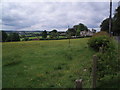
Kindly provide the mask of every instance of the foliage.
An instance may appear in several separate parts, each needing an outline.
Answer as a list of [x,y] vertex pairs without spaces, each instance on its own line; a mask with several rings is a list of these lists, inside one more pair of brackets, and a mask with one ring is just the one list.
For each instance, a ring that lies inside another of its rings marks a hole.
[[80,25],[74,25],[73,28],[76,32],[75,33],[76,36],[80,36],[80,32],[81,30]]
[[97,77],[98,81],[101,81],[104,77],[108,75],[113,75],[111,76],[117,75],[118,71],[118,68],[120,68],[118,64],[117,53],[115,49],[116,48],[110,48],[108,49],[107,50],[107,51],[103,53],[104,52],[99,52],[97,55],[98,59],[97,64],[98,68],[97,66],[97,75],[98,79]]
[[115,14],[113,18],[114,19],[113,23],[114,21],[113,25],[113,29],[115,33],[119,33],[120,35],[120,6],[115,10]]
[[68,30],[66,32],[67,37],[75,36],[76,32],[75,29],[71,28],[68,28]]
[[107,32],[103,31],[102,31],[95,33],[92,37],[102,36],[106,36],[110,37],[110,36]]
[[9,34],[9,35],[7,39],[8,42],[13,41],[20,41],[20,37],[18,33],[13,33]]
[[86,27],[84,24],[80,23],[79,25],[75,25],[74,28],[76,31],[76,36],[80,36],[80,31],[85,31],[83,30],[88,31],[87,25]]
[[109,32],[109,18],[107,18],[103,20],[100,26],[102,32],[103,31]]
[[2,42],[5,42],[8,37],[7,33],[5,31],[1,31],[2,35]]
[[[112,30],[113,34],[120,34],[120,7],[119,5],[115,11],[115,13],[112,19]],[[109,32],[109,18],[107,18],[103,20],[100,26],[101,27],[101,31],[104,31]]]
[[59,38],[59,34],[58,34],[57,30],[52,30],[50,33],[50,38],[53,39],[58,39]]
[[118,59],[117,54],[118,56],[117,47],[116,49],[117,44],[113,38],[109,36],[110,35],[105,32],[98,32],[100,33],[96,33],[89,41],[88,45],[92,48],[97,51],[100,51],[96,54],[98,58],[97,63],[97,82],[101,82],[102,80],[108,76],[111,77],[112,75],[112,78],[116,76],[119,71],[118,68],[120,68],[120,66],[118,64]]
[[57,33],[57,30],[53,29],[55,30],[50,31],[56,33]]
[[85,24],[80,23],[79,26],[81,31],[87,30],[86,31],[88,30],[87,26],[83,25]]
[[102,84],[102,83],[104,80],[105,79],[108,77],[110,77],[109,80],[112,79],[116,78],[119,72],[119,69],[120,67],[118,63],[120,60],[118,58],[119,52],[117,52],[117,48],[116,47],[117,43],[113,40],[112,39],[112,44],[110,48],[107,48],[106,52],[101,52],[97,53],[98,60],[97,61],[97,81],[100,82],[99,85]]
[[70,39],[72,36],[70,32],[66,32],[66,37]]
[[70,39],[72,36],[75,36],[76,32],[73,28],[69,28],[66,32],[66,37]]
[[28,41],[29,39],[30,38],[24,35],[21,35],[22,41]]
[[67,32],[66,30],[66,34],[67,38],[69,36],[80,36],[80,31],[84,31],[84,30],[88,31],[87,25],[86,27],[84,24],[80,23],[81,24],[75,25],[71,28],[68,28]]
[[97,33],[91,37],[88,43],[89,47],[93,48],[95,51],[99,51],[100,47],[103,47],[106,51],[106,49],[112,47],[109,45],[113,42],[111,42],[111,38],[109,36],[106,32],[99,32]]
[[47,31],[45,29],[42,33],[42,38],[45,39],[47,38]]

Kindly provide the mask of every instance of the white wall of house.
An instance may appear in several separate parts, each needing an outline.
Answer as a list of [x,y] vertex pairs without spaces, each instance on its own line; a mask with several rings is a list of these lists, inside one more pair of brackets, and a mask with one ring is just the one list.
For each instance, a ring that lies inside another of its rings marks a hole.
[[92,36],[94,33],[88,30],[89,31],[82,31],[80,32],[80,36]]

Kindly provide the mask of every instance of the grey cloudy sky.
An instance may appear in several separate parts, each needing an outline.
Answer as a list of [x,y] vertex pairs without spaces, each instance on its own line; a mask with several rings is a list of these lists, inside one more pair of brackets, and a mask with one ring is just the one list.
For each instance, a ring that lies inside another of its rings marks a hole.
[[[56,29],[60,31],[66,31],[68,26],[71,27],[74,25],[81,23],[85,24],[88,28],[99,28],[100,24],[103,20],[109,16],[109,2],[20,2],[3,2],[2,5],[2,15],[0,21],[0,25],[1,25],[3,30],[46,30],[50,31],[51,30]],[[118,4],[119,3],[115,2],[113,4],[113,14],[115,9],[118,5]],[[1,11],[1,7],[0,9]]]

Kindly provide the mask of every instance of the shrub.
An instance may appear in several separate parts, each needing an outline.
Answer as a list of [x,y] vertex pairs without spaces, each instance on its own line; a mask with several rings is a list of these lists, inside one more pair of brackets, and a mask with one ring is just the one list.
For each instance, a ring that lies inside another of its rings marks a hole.
[[116,50],[112,49],[110,49],[104,53],[98,53],[97,55],[98,59],[97,64],[98,68],[97,66],[97,71],[98,81],[99,81],[107,75],[112,75],[113,76],[117,74],[119,65],[118,64],[117,54]]
[[101,32],[97,33],[91,38],[90,39],[88,42],[89,47],[93,48],[95,51],[99,51],[99,50],[101,46],[102,51],[101,51],[96,54],[98,58],[97,63],[97,79],[98,83],[100,81],[107,76],[110,76],[108,77],[112,76],[112,77],[117,74],[119,70],[118,69],[120,66],[118,65],[117,52],[116,44],[117,44],[113,38],[112,40],[112,36],[111,38],[108,33],[104,32]]
[[88,42],[89,47],[93,48],[95,51],[99,51],[100,47],[103,47],[104,51],[109,48],[110,48],[112,43],[112,39],[110,38],[109,34],[106,34],[108,33],[101,31],[103,32],[99,32],[94,35],[92,35],[94,36],[90,38]]
[[107,32],[103,31],[101,31],[93,35],[93,37],[100,36],[106,36],[110,37],[110,36]]

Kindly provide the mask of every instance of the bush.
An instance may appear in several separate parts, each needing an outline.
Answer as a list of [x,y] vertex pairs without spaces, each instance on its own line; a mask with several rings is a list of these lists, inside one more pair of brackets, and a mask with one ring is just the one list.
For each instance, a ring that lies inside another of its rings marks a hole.
[[99,51],[100,47],[103,47],[104,51],[111,47],[112,42],[112,38],[110,38],[109,34],[108,34],[105,32],[99,32],[97,33],[90,38],[88,42],[89,47],[93,48],[95,51]]
[[108,75],[109,75],[113,76],[117,74],[119,65],[118,64],[118,60],[116,54],[117,56],[116,50],[112,49],[108,50],[107,52],[103,53],[98,53],[97,56],[99,58],[97,62],[97,67],[98,65],[97,69],[97,73],[98,81],[101,81],[101,79]]
[[110,36],[107,32],[103,31],[101,31],[93,35],[93,37],[100,36],[106,36],[110,37]]
[[117,44],[113,38],[112,40],[112,36],[111,38],[108,33],[104,32],[101,32],[97,33],[91,38],[90,39],[88,42],[89,47],[93,48],[95,51],[99,51],[99,50],[101,46],[101,51],[96,54],[98,58],[97,63],[97,80],[98,82],[103,80],[106,76],[108,77],[112,76],[113,77],[119,72],[118,68],[120,68],[119,64],[118,66],[117,51],[116,44]]

